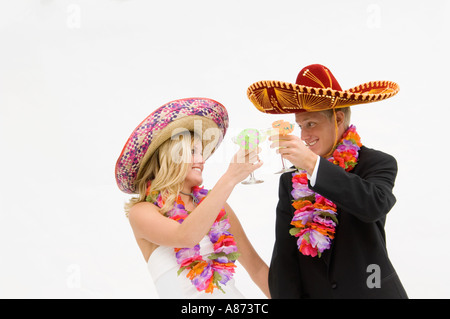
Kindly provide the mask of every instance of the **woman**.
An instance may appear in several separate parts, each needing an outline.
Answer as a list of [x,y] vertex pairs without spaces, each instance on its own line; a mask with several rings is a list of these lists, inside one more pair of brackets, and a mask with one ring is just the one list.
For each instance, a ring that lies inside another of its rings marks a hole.
[[238,151],[234,156],[227,170],[209,192],[199,187],[203,181],[202,173],[205,161],[221,142],[228,126],[228,117],[226,109],[218,102],[204,98],[193,98],[173,101],[162,106],[145,119],[134,131],[127,142],[116,164],[116,179],[119,187],[123,192],[140,194],[137,198],[133,198],[127,206],[128,216],[137,242],[147,263],[160,298],[243,298],[242,294],[237,290],[232,279],[237,260],[243,265],[253,280],[268,297],[268,267],[255,251],[245,234],[235,214],[226,201],[237,184],[262,165],[257,156],[258,150],[251,152]]

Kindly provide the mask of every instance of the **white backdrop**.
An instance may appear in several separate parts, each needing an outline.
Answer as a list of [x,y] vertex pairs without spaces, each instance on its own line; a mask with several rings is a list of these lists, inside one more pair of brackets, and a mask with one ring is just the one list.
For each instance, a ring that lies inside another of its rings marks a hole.
[[[408,293],[411,298],[450,298],[448,231],[448,179],[447,148],[449,49],[450,1],[399,1],[375,0],[331,1],[255,0],[237,1],[53,0],[0,0],[0,297],[5,298],[155,298],[154,288],[122,208],[128,197],[117,189],[114,177],[115,162],[128,136],[138,123],[159,106],[174,99],[188,97],[210,97],[224,104],[230,114],[230,129],[220,149],[208,162],[204,172],[206,188],[212,187],[236,150],[230,137],[246,127],[265,128],[275,119],[293,120],[293,116],[269,116],[258,112],[246,97],[247,86],[258,80],[295,81],[298,71],[308,64],[319,63],[329,67],[344,89],[372,80],[392,80],[400,84],[400,94],[386,101],[353,107],[352,121],[357,127],[365,145],[393,154],[398,159],[399,170],[395,190],[397,203],[388,215],[386,229],[390,257]],[[280,166],[279,158],[265,146],[262,154],[266,164],[255,173],[266,182],[255,186],[238,185],[229,200],[258,252],[269,264],[274,240],[275,209],[279,176],[272,173]],[[240,266],[236,276],[239,287],[248,298],[264,297]]]

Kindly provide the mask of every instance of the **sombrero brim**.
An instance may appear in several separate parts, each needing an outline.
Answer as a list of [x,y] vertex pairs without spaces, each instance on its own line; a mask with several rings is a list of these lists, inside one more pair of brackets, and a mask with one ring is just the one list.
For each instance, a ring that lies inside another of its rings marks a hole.
[[216,101],[205,98],[191,98],[172,101],[162,106],[156,110],[147,117],[136,127],[126,142],[116,163],[115,172],[117,185],[121,191],[132,194],[136,192],[135,181],[139,173],[139,170],[157,149],[162,144],[173,136],[184,131],[189,131],[201,134],[203,142],[204,150],[203,156],[206,160],[214,151],[222,141],[228,127],[228,114],[226,108],[221,104]]
[[398,93],[399,87],[397,83],[389,81],[374,81],[362,84],[345,91],[334,90],[329,88],[324,89],[278,81],[260,81],[251,85],[247,91],[247,96],[260,112],[272,114],[295,113],[306,111],[310,112],[328,110],[326,109],[341,108],[361,104],[374,102],[384,100],[393,96]]

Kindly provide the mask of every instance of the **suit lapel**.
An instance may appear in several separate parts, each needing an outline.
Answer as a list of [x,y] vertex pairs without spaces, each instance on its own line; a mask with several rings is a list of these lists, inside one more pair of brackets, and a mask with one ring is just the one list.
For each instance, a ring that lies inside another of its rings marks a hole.
[[[332,241],[331,247],[323,253],[321,258],[324,261],[328,268],[328,272],[330,269],[330,265],[332,261],[331,258],[332,255],[336,245],[337,236],[343,236],[343,234],[339,234],[339,230],[340,226],[339,224],[342,220],[343,219],[342,214],[342,210],[337,207],[337,215],[338,223],[336,226],[335,234],[335,238]],[[357,174],[359,166],[357,164],[356,166],[352,171],[348,172],[352,174]],[[366,147],[362,146],[360,152]]]

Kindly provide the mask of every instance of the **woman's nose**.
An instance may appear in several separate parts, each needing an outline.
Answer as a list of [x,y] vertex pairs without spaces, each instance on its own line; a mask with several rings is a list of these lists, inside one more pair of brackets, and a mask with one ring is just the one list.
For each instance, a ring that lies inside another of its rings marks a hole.
[[200,154],[195,154],[193,157],[193,163],[199,164],[203,164],[205,163],[202,155]]

